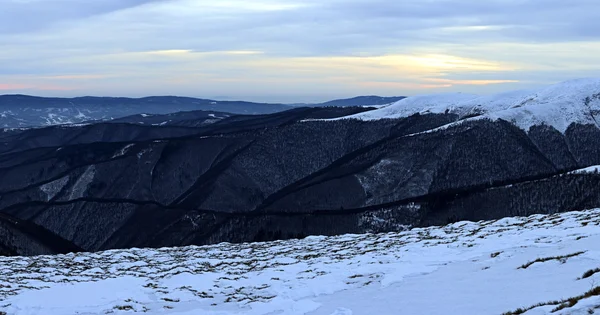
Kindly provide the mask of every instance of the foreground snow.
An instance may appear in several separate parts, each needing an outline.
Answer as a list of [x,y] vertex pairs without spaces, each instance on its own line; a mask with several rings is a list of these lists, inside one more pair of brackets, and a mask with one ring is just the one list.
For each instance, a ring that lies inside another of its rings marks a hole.
[[415,96],[406,98],[388,106],[370,111],[335,119],[349,119],[370,120],[389,119],[407,117],[417,113],[425,114],[430,113],[450,113],[458,115],[460,119],[474,120],[479,119],[506,120],[527,131],[533,126],[540,125],[549,125],[564,133],[572,123],[598,125],[600,121],[600,93],[600,79],[589,78],[567,81],[538,90],[524,91],[514,91],[488,96],[482,96],[470,94],[454,93]]
[[[512,218],[489,222],[461,222],[443,227],[416,229],[400,233],[315,237],[299,240],[264,243],[159,249],[136,249],[52,256],[0,258],[0,314],[117,314],[141,313],[150,314],[301,314],[324,315],[392,314],[498,314],[543,302],[579,296],[600,282],[600,273],[578,280],[586,271],[600,267],[600,209],[589,211],[523,218]],[[553,314],[600,314],[600,298],[592,296]],[[556,304],[531,309],[524,314],[546,314],[555,309]]]

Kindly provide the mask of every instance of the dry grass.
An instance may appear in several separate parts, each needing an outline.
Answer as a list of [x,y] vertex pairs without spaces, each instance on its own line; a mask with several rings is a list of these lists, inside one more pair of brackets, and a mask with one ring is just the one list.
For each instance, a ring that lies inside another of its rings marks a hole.
[[557,260],[562,262],[564,263],[568,259],[582,254],[586,252],[584,251],[580,251],[582,252],[577,252],[572,254],[559,256],[555,256],[542,258],[539,258],[533,261],[531,261],[519,267],[518,269],[525,269],[529,267],[535,263],[541,262],[545,262],[553,260]]
[[595,268],[597,269],[591,269],[585,272],[580,279],[585,279],[590,277],[596,273],[600,272],[600,268]]
[[535,308],[545,306],[557,306],[551,312],[556,312],[567,308],[575,306],[579,301],[594,296],[600,296],[600,286],[598,286],[581,295],[574,297],[562,300],[558,300],[540,303],[526,308],[520,308],[514,311],[503,313],[503,315],[519,315],[524,313]]

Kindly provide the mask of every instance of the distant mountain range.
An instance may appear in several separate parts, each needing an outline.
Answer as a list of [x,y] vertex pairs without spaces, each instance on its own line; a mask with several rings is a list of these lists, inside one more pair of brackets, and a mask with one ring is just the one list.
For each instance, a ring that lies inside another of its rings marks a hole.
[[137,98],[101,97],[53,98],[49,98],[20,95],[2,95],[0,99],[0,127],[10,128],[79,123],[94,120],[109,120],[137,114],[166,114],[193,110],[215,111],[239,114],[267,114],[287,110],[293,107],[280,104],[269,104],[238,101],[219,101],[184,97],[164,96]]
[[390,104],[396,102],[405,98],[407,98],[403,96],[391,97],[369,96],[360,96],[352,98],[344,99],[339,99],[317,104],[308,105],[311,106],[370,106],[385,105]]
[[377,96],[359,96],[351,98],[343,99],[338,99],[325,102],[321,103],[307,103],[289,104],[297,107],[316,107],[337,106],[341,107],[354,106],[376,106],[387,105],[396,102],[405,98],[405,96],[385,97]]
[[[103,121],[117,119],[134,115],[166,115],[179,112],[202,111],[208,111],[204,114],[197,113],[195,119],[202,115],[210,121],[212,115],[218,115],[222,117],[234,114],[252,115],[273,113],[287,110],[297,107],[292,105],[248,102],[242,101],[221,101],[195,98],[171,96],[158,96],[139,98],[105,97],[49,98],[23,95],[0,95],[0,128],[14,128],[44,126],[63,124],[72,124],[93,121]],[[302,104],[302,106],[316,107],[331,106],[356,106],[390,104],[401,98],[394,97],[362,96],[357,98],[335,100],[318,104]],[[160,124],[170,120],[159,117],[144,119],[148,124]]]

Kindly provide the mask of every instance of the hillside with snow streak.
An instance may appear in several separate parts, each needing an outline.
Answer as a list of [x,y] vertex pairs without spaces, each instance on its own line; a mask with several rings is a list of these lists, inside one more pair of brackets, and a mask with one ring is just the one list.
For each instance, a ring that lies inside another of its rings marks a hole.
[[600,314],[600,271],[600,209],[586,211],[502,219],[497,221],[459,222],[442,227],[420,228],[398,233],[315,237],[299,240],[246,244],[223,244],[201,247],[119,250],[50,256],[0,258],[0,314],[22,315],[43,314],[196,314],[280,314],[333,315],[390,314]]
[[402,118],[417,114],[437,113],[456,114],[460,120],[489,119],[495,120],[502,119],[512,123],[527,131],[530,127],[538,125],[546,125],[551,126],[563,133],[573,123],[599,125],[600,121],[600,78],[595,79],[580,79],[563,82],[539,90],[527,91],[516,91],[487,96],[480,96],[471,94],[453,93],[415,96],[404,99],[390,105],[371,111],[357,114],[338,119],[349,118],[363,120],[372,120]]

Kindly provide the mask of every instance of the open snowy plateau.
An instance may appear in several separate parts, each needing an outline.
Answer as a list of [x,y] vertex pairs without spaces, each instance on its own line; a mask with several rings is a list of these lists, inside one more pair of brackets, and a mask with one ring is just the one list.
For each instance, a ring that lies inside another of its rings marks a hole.
[[527,131],[531,127],[537,125],[546,125],[551,126],[563,133],[573,123],[597,125],[600,121],[600,78],[587,78],[567,81],[556,84],[537,90],[526,90],[505,92],[499,94],[482,96],[478,95],[461,93],[450,93],[413,96],[374,110],[336,119],[350,119],[369,120],[390,119],[406,117],[416,114],[438,113],[455,114],[459,116],[459,122],[481,119],[497,120],[502,119],[510,122]]
[[178,314],[182,315],[269,314],[342,315],[379,314],[600,314],[600,271],[600,218],[600,208],[586,211],[501,219],[495,221],[459,222],[441,227],[417,228],[395,233],[323,237],[315,236],[300,240],[174,248],[114,250],[92,253],[75,253],[67,255],[0,258],[0,314],[43,314],[56,315],[87,314]]

